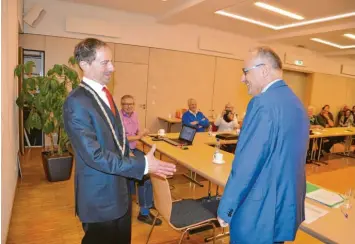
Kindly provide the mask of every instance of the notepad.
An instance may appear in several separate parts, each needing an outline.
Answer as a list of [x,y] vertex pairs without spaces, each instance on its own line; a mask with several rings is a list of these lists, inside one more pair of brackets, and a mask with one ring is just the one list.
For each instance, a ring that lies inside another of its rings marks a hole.
[[305,221],[303,221],[307,224],[309,224],[315,221],[321,217],[327,214],[328,212],[328,211],[314,205],[310,204],[306,202],[305,205]]
[[306,198],[307,197],[316,201],[329,207],[333,207],[340,203],[342,203],[344,200],[339,194],[329,191],[320,188],[320,189],[315,190],[306,194]]

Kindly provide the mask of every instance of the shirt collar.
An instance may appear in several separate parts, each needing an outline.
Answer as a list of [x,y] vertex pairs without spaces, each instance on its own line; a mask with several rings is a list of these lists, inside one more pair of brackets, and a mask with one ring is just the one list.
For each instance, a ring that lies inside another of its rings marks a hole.
[[122,109],[121,108],[121,112],[124,117],[128,117],[129,118],[133,116],[135,112],[133,111],[131,115],[130,115],[127,113]]
[[273,84],[281,80],[282,79],[277,79],[271,82],[266,86],[264,88],[262,91],[262,93],[266,92]]
[[88,85],[95,91],[98,93],[99,91],[100,93],[105,86],[106,88],[106,86],[99,83],[93,80],[86,78],[88,77],[83,77],[83,81]]
[[198,112],[199,111],[195,111],[197,112],[195,113],[190,110],[189,111],[190,113],[196,116]]

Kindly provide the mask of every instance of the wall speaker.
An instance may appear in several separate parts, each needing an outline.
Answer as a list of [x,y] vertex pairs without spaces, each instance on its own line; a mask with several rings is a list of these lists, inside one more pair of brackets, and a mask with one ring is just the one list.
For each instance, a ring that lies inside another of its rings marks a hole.
[[24,19],[23,19],[25,23],[32,27],[36,27],[38,23],[42,20],[46,12],[43,7],[37,4],[36,4],[25,14]]

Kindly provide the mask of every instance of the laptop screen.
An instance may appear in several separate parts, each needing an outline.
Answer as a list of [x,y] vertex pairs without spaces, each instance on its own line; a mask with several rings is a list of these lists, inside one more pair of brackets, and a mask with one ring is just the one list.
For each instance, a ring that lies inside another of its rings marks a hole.
[[191,142],[193,141],[196,131],[196,129],[191,127],[185,126],[183,126],[181,131],[180,134],[179,139],[181,139]]

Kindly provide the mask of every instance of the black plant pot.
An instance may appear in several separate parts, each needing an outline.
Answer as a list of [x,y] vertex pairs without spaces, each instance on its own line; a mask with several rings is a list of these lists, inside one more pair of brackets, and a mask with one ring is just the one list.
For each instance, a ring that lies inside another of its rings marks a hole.
[[70,152],[66,152],[61,155],[62,156],[56,155],[52,156],[51,157],[50,152],[43,151],[45,152],[42,152],[42,160],[43,166],[47,180],[51,182],[63,181],[68,180],[70,179],[73,165],[73,156]]

